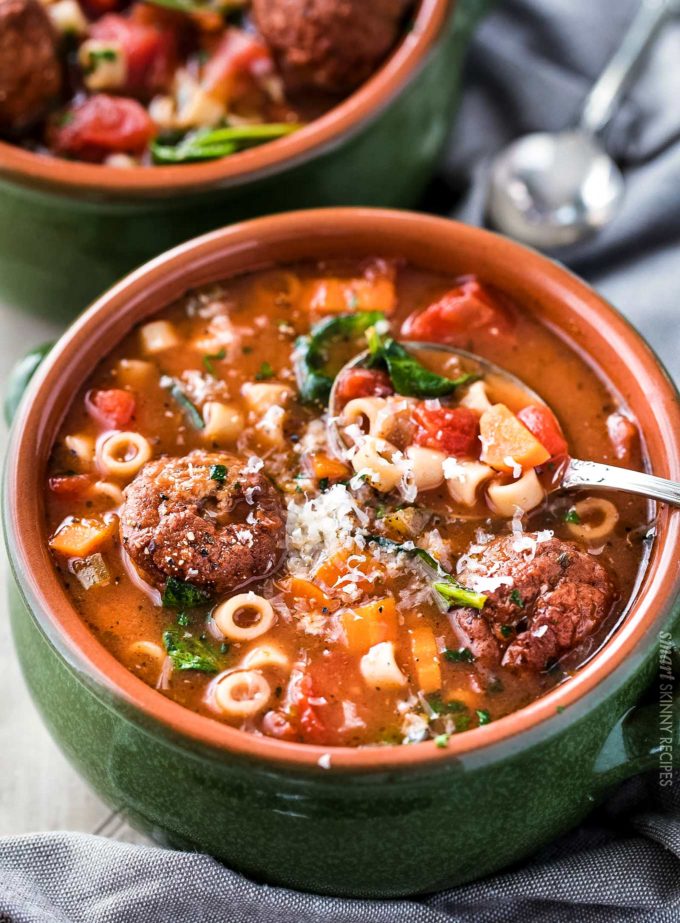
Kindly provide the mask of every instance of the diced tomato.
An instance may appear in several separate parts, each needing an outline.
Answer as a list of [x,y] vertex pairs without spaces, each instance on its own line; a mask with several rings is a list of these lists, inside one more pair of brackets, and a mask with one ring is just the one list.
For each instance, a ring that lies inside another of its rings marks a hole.
[[71,475],[50,477],[48,481],[49,488],[53,493],[66,496],[76,496],[82,494],[88,489],[92,482],[90,476],[82,474],[80,475]]
[[117,428],[128,424],[135,414],[136,402],[131,392],[120,389],[110,389],[88,392],[85,400],[87,409],[90,415],[106,426]]
[[414,440],[417,445],[433,448],[455,457],[477,457],[479,453],[479,419],[475,413],[466,407],[444,408],[434,408],[430,409],[425,406],[418,406],[413,413],[413,419],[416,424]]
[[508,332],[511,328],[512,322],[509,314],[477,279],[469,278],[445,294],[436,302],[425,309],[410,316],[402,326],[402,336],[409,339],[454,344],[469,339],[471,332],[484,328],[489,331]]
[[155,135],[155,126],[144,107],[135,100],[103,94],[97,94],[70,108],[62,119],[61,124],[54,127],[51,133],[51,145],[58,154],[70,155],[86,161],[101,162],[111,153],[141,154]]
[[546,405],[529,405],[518,412],[517,416],[522,423],[553,457],[564,455],[568,453],[568,445],[557,420],[551,410]]
[[91,26],[90,37],[95,40],[114,41],[121,45],[126,64],[126,81],[121,91],[146,98],[167,88],[174,73],[176,61],[176,40],[172,30],[160,27],[152,22],[147,22],[115,14],[107,14]]
[[81,5],[86,13],[93,18],[119,10],[124,4],[124,0],[80,0]]
[[339,376],[336,385],[336,397],[340,408],[353,399],[369,396],[385,397],[393,394],[394,390],[389,376],[386,371],[377,369],[352,368],[345,371]]
[[620,460],[629,460],[634,442],[638,434],[637,428],[633,422],[622,414],[618,412],[614,412],[607,417],[607,429],[610,440],[614,448],[616,458]]
[[269,49],[260,39],[238,28],[229,28],[206,64],[202,82],[203,89],[217,100],[226,103],[238,92],[240,80],[267,73],[272,70],[272,61]]

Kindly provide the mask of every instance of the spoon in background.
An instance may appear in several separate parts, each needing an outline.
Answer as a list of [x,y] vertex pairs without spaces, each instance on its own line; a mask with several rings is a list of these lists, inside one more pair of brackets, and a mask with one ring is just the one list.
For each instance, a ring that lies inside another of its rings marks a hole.
[[489,222],[497,229],[515,239],[542,249],[550,249],[572,244],[596,232],[613,218],[620,205],[624,191],[624,179],[619,169],[603,147],[601,137],[610,122],[622,94],[628,85],[637,66],[669,14],[680,9],[679,0],[642,0],[640,7],[620,46],[587,96],[577,126],[566,131],[532,133],[519,138],[498,154],[491,167],[486,209]]
[[[643,472],[591,461],[574,459],[569,457],[561,473],[561,478],[552,491],[573,490],[588,488],[615,490],[637,495],[680,507],[680,483]],[[419,354],[428,352],[447,353],[460,359],[466,371],[479,372],[484,379],[495,379],[514,391],[519,390],[533,402],[548,407],[542,398],[518,378],[499,366],[475,354],[443,344],[409,341],[400,341],[401,347]],[[349,447],[341,435],[339,424],[341,413],[337,400],[337,384],[344,372],[351,369],[365,366],[370,354],[366,349],[345,364],[336,377],[329,399],[328,432],[330,446],[339,457]]]

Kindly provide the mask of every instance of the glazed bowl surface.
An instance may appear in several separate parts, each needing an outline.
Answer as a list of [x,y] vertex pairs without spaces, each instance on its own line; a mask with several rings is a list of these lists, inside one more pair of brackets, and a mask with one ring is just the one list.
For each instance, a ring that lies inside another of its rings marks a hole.
[[680,575],[677,559],[680,513],[661,507],[657,512],[657,536],[640,589],[614,636],[572,679],[518,712],[452,739],[444,750],[432,742],[400,747],[338,748],[329,749],[250,735],[189,711],[143,683],[113,658],[82,623],[50,564],[40,492],[50,448],[73,393],[129,328],[192,289],[244,271],[298,260],[375,255],[403,258],[418,267],[454,274],[472,273],[500,288],[525,310],[538,314],[601,370],[640,423],[650,469],[658,475],[680,480],[680,410],[677,393],[647,345],[614,309],[564,268],[495,234],[414,213],[367,209],[328,209],[270,217],[211,233],[162,256],[133,273],[98,300],[59,341],[33,379],[15,420],[7,462],[4,502],[6,539],[15,579],[11,607],[14,636],[27,682],[50,731],[85,778],[111,806],[122,809],[160,842],[206,851],[251,876],[307,890],[358,896],[394,896],[436,889],[482,876],[527,855],[583,818],[616,781],[655,765],[658,758],[657,707],[639,705],[658,665],[658,652],[677,630]]
[[70,318],[127,271],[184,240],[236,220],[287,209],[339,204],[414,206],[429,179],[450,130],[458,96],[463,53],[476,22],[490,4],[490,0],[421,0],[414,21],[391,56],[360,88],[327,113],[286,138],[215,161],[174,166],[120,168],[75,162],[30,152],[0,141],[0,296],[8,302],[55,318]]

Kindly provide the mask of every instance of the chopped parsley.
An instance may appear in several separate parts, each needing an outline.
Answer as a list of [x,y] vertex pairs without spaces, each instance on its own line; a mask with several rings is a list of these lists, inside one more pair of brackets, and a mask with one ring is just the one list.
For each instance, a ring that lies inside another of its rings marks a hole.
[[163,633],[163,642],[175,669],[182,670],[196,670],[209,673],[217,673],[220,668],[218,657],[212,647],[203,640],[190,635],[182,636],[175,630],[168,630]]
[[511,636],[513,632],[512,626],[508,625],[500,625],[500,632],[503,638],[507,638]]
[[187,613],[182,611],[178,613],[176,621],[178,625],[185,627],[190,624],[190,618]]
[[575,507],[571,507],[564,515],[564,522],[568,523],[579,524],[581,523],[581,519]]
[[483,709],[476,709],[476,713],[478,720],[480,726],[485,725],[491,722],[491,718],[490,714],[487,710]]
[[255,375],[255,381],[264,381],[273,378],[275,374],[274,370],[269,362],[264,361]]
[[437,735],[434,739],[435,747],[442,748],[446,748],[450,739],[450,735],[446,733]]
[[208,594],[199,588],[189,583],[183,582],[174,577],[170,577],[167,581],[162,596],[162,605],[167,608],[173,608],[181,610],[194,608],[208,602],[210,598]]
[[205,368],[211,375],[214,375],[215,370],[213,362],[215,361],[222,360],[226,357],[226,350],[223,348],[216,353],[204,355],[202,360]]
[[210,467],[210,471],[209,473],[210,479],[216,481],[220,483],[224,482],[228,471],[227,467],[221,464],[215,464]]
[[519,591],[515,587],[510,594],[510,600],[512,603],[520,608],[524,608],[524,601]]
[[431,709],[436,715],[453,714],[461,713],[466,711],[467,707],[463,702],[454,699],[449,701],[444,701],[440,694],[436,693],[427,697],[427,701]]
[[470,649],[464,647],[457,649],[446,649],[443,653],[444,658],[448,661],[453,662],[466,662],[470,663],[474,662],[476,658]]

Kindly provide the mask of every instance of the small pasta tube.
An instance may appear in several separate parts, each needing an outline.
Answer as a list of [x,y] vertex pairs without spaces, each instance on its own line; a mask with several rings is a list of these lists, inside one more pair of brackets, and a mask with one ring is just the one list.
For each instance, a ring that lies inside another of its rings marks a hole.
[[89,24],[77,0],[58,0],[58,2],[50,3],[47,9],[48,14],[56,31],[61,35],[80,36],[85,36],[89,28]]
[[361,430],[372,436],[378,436],[377,427],[378,417],[387,406],[387,402],[384,398],[372,397],[363,397],[350,400],[344,407],[340,416],[340,422],[343,427],[356,426]]
[[459,402],[460,406],[464,406],[480,415],[491,409],[492,405],[488,397],[485,381],[477,380],[468,386],[463,396]]
[[[246,592],[226,600],[217,606],[213,613],[213,619],[216,626],[223,636],[233,641],[239,642],[252,640],[267,632],[274,622],[274,611],[269,600],[252,592]],[[240,616],[241,622],[236,621]]]
[[440,486],[444,482],[443,464],[446,458],[445,453],[434,449],[412,445],[406,449],[406,455],[411,464],[411,470],[415,485],[419,492],[434,489]]
[[78,50],[78,62],[82,68],[84,82],[88,89],[94,91],[114,91],[123,87],[127,79],[127,68],[126,59],[123,48],[120,42],[113,40],[86,39],[80,46]]
[[91,466],[95,456],[95,443],[93,437],[83,434],[76,434],[74,435],[67,435],[64,439],[64,443],[72,458],[75,466],[80,470],[89,469]]
[[124,479],[132,479],[152,455],[152,449],[147,439],[138,432],[117,432],[107,437],[97,445],[97,463],[99,468],[105,474]]
[[496,474],[491,467],[480,462],[472,461],[463,461],[450,458],[445,461],[444,468],[447,486],[450,496],[455,502],[467,507],[474,507],[477,501],[477,492],[482,483]]
[[115,506],[120,506],[124,501],[124,497],[121,488],[117,485],[109,481],[104,481],[100,480],[91,486],[89,493],[94,496],[99,497],[106,497],[110,499]]
[[393,642],[386,641],[374,645],[360,660],[360,671],[366,683],[378,689],[389,688],[397,688],[405,686],[407,681],[396,662]]
[[612,534],[619,520],[619,513],[617,507],[610,501],[603,498],[591,497],[576,502],[572,508],[579,521],[567,521],[567,528],[574,538],[590,543],[604,541]]
[[271,688],[265,678],[259,673],[253,670],[237,670],[217,679],[214,685],[214,702],[218,710],[225,716],[244,719],[253,716],[265,708],[271,696]]
[[243,658],[240,665],[245,669],[259,669],[274,668],[284,670],[290,669],[290,660],[283,650],[275,644],[259,644],[248,651]]
[[352,459],[352,465],[356,474],[366,474],[372,486],[381,492],[386,493],[394,489],[403,477],[405,467],[393,458],[402,455],[397,448],[387,441],[368,436],[357,450]]
[[263,417],[271,407],[284,408],[292,396],[292,390],[287,386],[279,383],[269,382],[250,382],[243,385],[241,391],[248,409],[258,417]]
[[144,352],[149,355],[157,354],[171,348],[176,347],[180,342],[173,324],[165,320],[151,321],[140,328],[140,334],[141,344]]
[[149,661],[147,660],[157,661],[160,665],[164,660],[167,655],[164,649],[158,644],[154,642],[146,640],[138,640],[130,644],[128,648],[128,655],[142,661]]
[[497,515],[509,518],[513,517],[517,509],[527,512],[540,505],[544,501],[545,493],[533,468],[531,468],[518,480],[506,484],[496,481],[491,483],[487,489],[487,494],[493,510]]
[[205,423],[203,435],[207,440],[222,443],[231,444],[235,443],[245,427],[244,415],[236,405],[213,401],[208,401],[203,406],[202,412]]

